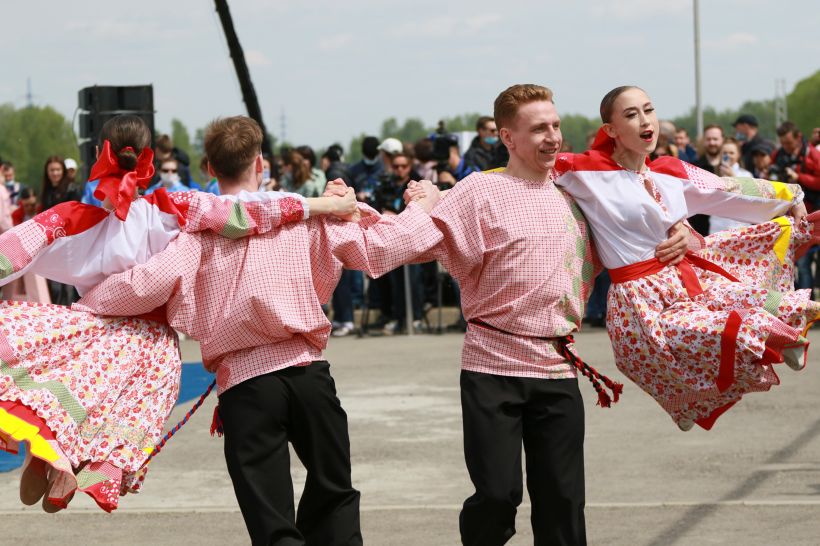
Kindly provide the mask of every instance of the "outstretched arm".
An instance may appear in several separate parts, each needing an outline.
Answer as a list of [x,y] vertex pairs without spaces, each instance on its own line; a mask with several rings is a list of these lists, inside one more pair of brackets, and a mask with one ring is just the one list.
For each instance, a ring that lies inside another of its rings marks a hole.
[[156,254],[147,261],[124,272],[112,275],[87,292],[80,301],[72,306],[78,310],[112,316],[132,316],[144,314],[168,302],[174,292],[184,292],[190,289],[195,279],[201,256],[201,251],[196,236],[181,234],[179,238],[171,242],[165,250]]
[[649,165],[653,171],[680,179],[689,214],[705,214],[716,215],[750,223],[759,223],[787,214],[794,216],[797,222],[807,215],[803,203],[803,191],[798,185],[751,178],[719,177],[695,166],[673,158],[660,158]]

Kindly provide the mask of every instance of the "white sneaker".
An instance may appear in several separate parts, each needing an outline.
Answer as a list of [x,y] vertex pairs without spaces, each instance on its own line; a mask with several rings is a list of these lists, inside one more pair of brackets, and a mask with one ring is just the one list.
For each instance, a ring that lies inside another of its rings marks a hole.
[[349,335],[354,332],[355,328],[353,322],[344,322],[346,323],[341,323],[338,327],[334,328],[331,335],[335,337],[343,337]]
[[382,331],[383,335],[393,335],[398,333],[398,321],[394,320],[390,320],[383,328]]
[[414,320],[412,324],[413,326],[413,332],[418,334],[419,333],[423,333],[424,329],[423,328],[423,322],[420,320]]

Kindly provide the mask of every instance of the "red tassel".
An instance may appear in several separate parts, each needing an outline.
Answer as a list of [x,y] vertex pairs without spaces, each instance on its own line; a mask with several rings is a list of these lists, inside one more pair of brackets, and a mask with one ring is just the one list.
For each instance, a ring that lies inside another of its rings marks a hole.
[[610,408],[612,402],[610,396],[602,389],[598,394],[598,405],[604,408]]
[[213,438],[215,433],[218,437],[222,437],[224,433],[223,426],[219,412],[219,407],[218,405],[214,407],[214,412],[212,422],[210,429],[210,433]]
[[613,403],[617,403],[621,394],[623,393],[623,384],[613,381],[610,387],[613,392],[614,396]]

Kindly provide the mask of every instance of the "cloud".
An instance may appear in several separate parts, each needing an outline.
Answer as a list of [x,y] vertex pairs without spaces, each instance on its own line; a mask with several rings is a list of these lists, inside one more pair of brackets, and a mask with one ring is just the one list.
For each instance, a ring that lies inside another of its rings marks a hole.
[[318,49],[325,51],[335,51],[343,48],[352,42],[354,38],[353,34],[347,33],[343,33],[341,34],[337,34],[325,36],[319,39],[318,44]]
[[759,37],[755,34],[743,32],[737,32],[715,39],[704,40],[704,49],[726,51],[737,50],[741,50],[760,43]]
[[692,12],[692,0],[601,0],[597,5],[590,8],[590,14],[602,18],[612,18],[622,20],[632,19],[640,21],[644,20],[648,17],[667,15],[678,15],[688,11]]
[[442,16],[434,17],[421,21],[406,22],[389,32],[392,36],[404,38],[411,37],[433,37],[448,38],[472,35],[500,21],[503,16],[495,13],[487,13],[467,17],[459,16]]
[[272,65],[272,61],[263,53],[258,50],[252,49],[245,52],[245,59],[249,66],[262,67],[267,67]]

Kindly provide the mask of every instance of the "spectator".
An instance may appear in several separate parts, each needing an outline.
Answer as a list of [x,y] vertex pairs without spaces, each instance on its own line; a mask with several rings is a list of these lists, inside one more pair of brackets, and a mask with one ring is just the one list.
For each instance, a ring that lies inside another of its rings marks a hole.
[[404,152],[404,146],[400,140],[390,137],[392,138],[387,138],[378,146],[378,150],[381,152],[382,160],[384,167],[384,171],[389,174],[392,174],[392,165],[393,159],[396,155]]
[[499,139],[496,124],[493,118],[489,116],[481,116],[477,121],[476,126],[476,130],[478,134],[473,140],[468,150],[464,155],[464,162],[475,171],[483,171],[505,166],[505,163],[499,163],[500,157],[499,148],[504,146]]
[[310,162],[296,149],[286,152],[283,165],[283,170],[281,180],[281,185],[283,190],[297,193],[306,197],[318,197],[324,192],[324,182],[320,187],[317,183],[316,179],[312,178],[312,171],[310,167]]
[[468,175],[477,170],[476,168],[467,164],[465,160],[461,157],[457,136],[450,134],[436,134],[433,136],[434,154],[435,158],[440,162],[439,172],[446,170],[453,176],[456,181],[463,179]]
[[5,186],[8,192],[11,203],[15,202],[20,191],[25,185],[15,179],[15,169],[13,164],[9,160],[2,163],[3,176],[5,179]]
[[76,174],[78,169],[78,165],[75,159],[70,158],[66,158],[64,162],[66,170],[66,176],[70,183],[76,183]]
[[[751,177],[753,174],[741,167],[740,163],[741,155],[741,147],[739,142],[733,138],[726,138],[721,149],[722,158],[718,171],[718,176],[737,177]],[[709,225],[709,235],[721,231],[749,225],[750,224],[712,215],[710,218]]]
[[[721,126],[714,124],[710,124],[704,130],[703,137],[700,143],[700,147],[702,152],[694,164],[698,167],[714,174],[718,174],[719,168],[721,161],[721,151],[724,141],[724,132]],[[704,236],[709,235],[709,216],[704,214],[698,214],[689,218],[690,225],[700,234]]]
[[752,158],[752,150],[758,143],[763,142],[770,143],[759,135],[759,126],[757,118],[753,115],[749,114],[743,114],[738,117],[733,125],[736,132],[735,137],[738,142],[742,143],[740,166],[746,170],[751,172],[753,176],[759,177],[760,173],[756,173]]
[[193,189],[201,190],[202,188],[191,178],[190,169],[190,159],[186,152],[174,146],[171,137],[165,133],[156,138],[154,150],[155,155],[154,164],[156,171],[154,178],[152,182],[152,186],[156,186],[159,181],[159,172],[162,162],[167,159],[176,159],[178,167],[178,175],[181,183]]
[[[804,202],[809,211],[816,210],[820,205],[820,150],[808,144],[803,137],[801,132],[793,122],[787,121],[778,127],[777,134],[781,147],[773,154],[771,164],[768,171],[768,178],[785,182],[799,183],[806,193]],[[812,269],[815,253],[807,253],[797,261],[797,276],[796,289],[813,289],[815,285]]]
[[769,173],[772,162],[773,148],[766,142],[759,142],[751,150],[755,171],[759,173],[759,178],[769,179]]
[[207,156],[203,155],[200,161],[200,165],[199,165],[201,177],[205,185],[205,191],[215,195],[220,195],[217,178],[209,173],[208,166],[208,160]]
[[721,160],[721,149],[723,145],[725,137],[724,132],[721,126],[714,124],[707,126],[704,130],[702,142],[702,153],[697,159],[694,164],[698,167],[714,174],[718,173]]
[[324,192],[327,180],[324,172],[317,167],[317,159],[314,151],[310,146],[304,145],[296,148],[296,150],[302,157],[309,169],[310,173],[310,184],[316,189],[317,193],[314,197],[318,197]]
[[429,180],[435,183],[439,183],[439,163],[435,157],[433,141],[428,136],[416,142],[413,146],[416,158],[414,168],[421,178],[425,180]]
[[[391,320],[385,324],[382,331],[384,335],[390,335],[401,332],[406,326],[406,305],[404,267],[409,268],[409,278],[411,297],[413,321],[413,328],[419,331],[421,324],[423,295],[422,272],[420,263],[398,267],[385,276],[389,279]],[[393,175],[386,181],[381,184],[376,198],[377,208],[385,214],[399,214],[405,207],[403,196],[409,182],[420,178],[417,172],[413,171],[413,158],[408,154],[402,151],[393,155],[392,171]],[[386,282],[380,283],[383,295]]]
[[159,170],[160,180],[145,191],[145,195],[150,195],[161,187],[164,187],[168,193],[190,191],[191,188],[182,183],[180,178],[179,171],[180,165],[177,160],[169,156],[160,163]]
[[[769,172],[770,179],[791,183],[798,183],[806,190],[808,196],[808,190],[820,191],[820,151],[806,142],[801,132],[793,122],[787,121],[778,127],[777,132],[781,147],[774,154]],[[812,204],[816,208],[818,204],[816,200]]]
[[381,175],[384,171],[384,167],[383,163],[379,158],[379,143],[377,138],[372,136],[367,136],[362,140],[361,150],[363,158],[358,162],[352,165],[349,170],[352,186],[355,189],[358,200],[372,204],[372,200]]
[[675,146],[664,134],[660,134],[658,138],[655,150],[650,155],[650,159],[653,160],[657,159],[658,157],[667,156],[677,157],[677,150]]
[[51,156],[45,161],[40,201],[44,209],[50,208],[60,203],[73,200],[79,200],[81,196],[79,189],[75,183],[69,182],[66,171],[63,158],[59,156]]
[[694,164],[697,159],[696,149],[692,146],[690,138],[685,128],[677,128],[675,133],[674,142],[678,152],[678,158],[689,163]]
[[328,180],[342,179],[348,187],[354,187],[347,167],[343,161],[343,148],[338,144],[332,144],[322,156],[325,178]]
[[810,142],[811,145],[818,149],[820,149],[820,127],[815,127],[812,132],[812,136]]
[[597,130],[594,130],[587,133],[585,140],[585,145],[587,150],[591,149],[592,146],[595,140],[597,134]]
[[[45,210],[61,203],[80,199],[81,193],[76,184],[68,182],[63,156],[50,156],[45,160],[40,200],[41,206]],[[73,286],[49,280],[47,281],[51,302],[60,305],[70,305],[78,300],[79,296]]]
[[25,187],[20,192],[18,196],[18,201],[19,205],[12,213],[12,220],[14,225],[18,225],[32,218],[42,210],[38,203],[38,199],[36,193],[29,188]]

